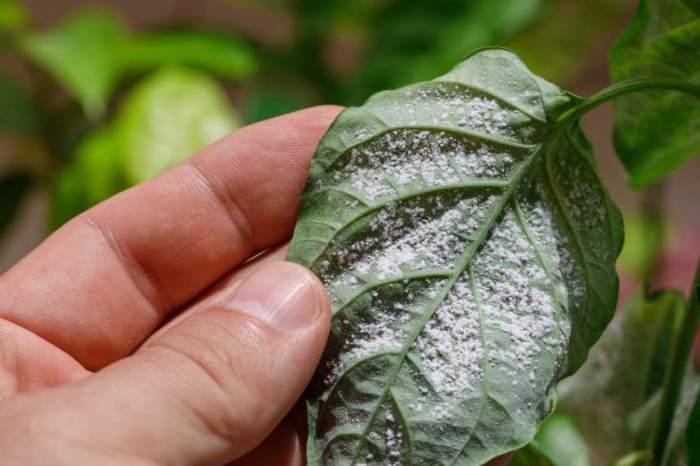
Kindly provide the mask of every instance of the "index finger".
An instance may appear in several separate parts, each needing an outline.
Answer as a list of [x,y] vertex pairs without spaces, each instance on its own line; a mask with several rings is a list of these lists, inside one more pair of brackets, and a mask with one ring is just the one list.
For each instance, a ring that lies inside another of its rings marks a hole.
[[339,107],[325,106],[297,112],[243,128],[159,177],[128,190],[93,208],[66,224],[29,255],[0,278],[0,318],[16,323],[58,346],[89,368],[98,368],[133,351],[155,328],[168,312],[183,305],[222,275],[258,251],[279,243],[290,235],[295,221],[299,197],[304,185],[309,163],[317,142],[339,111]]

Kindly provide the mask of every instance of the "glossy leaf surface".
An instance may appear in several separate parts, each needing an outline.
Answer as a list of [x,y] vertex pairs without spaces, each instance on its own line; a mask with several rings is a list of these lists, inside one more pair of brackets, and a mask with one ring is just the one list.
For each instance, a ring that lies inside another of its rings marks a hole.
[[334,312],[331,338],[310,399],[309,465],[477,465],[527,444],[553,407],[555,384],[563,375],[577,369],[611,317],[618,294],[613,264],[621,245],[621,218],[598,179],[590,148],[575,122],[555,126],[552,121],[579,100],[531,73],[513,53],[499,49],[486,49],[474,54],[449,73],[435,80],[375,95],[364,106],[343,111],[321,141],[313,161],[289,258],[313,269],[328,287]]
[[[682,165],[691,158],[700,154],[700,99],[674,91],[653,91],[633,94],[615,102],[615,144],[617,152],[629,173],[631,185],[641,187],[654,182]],[[610,63],[612,78],[617,81],[633,78],[652,77],[685,80],[700,84],[700,56],[697,51],[700,40],[700,3],[696,0],[641,0],[639,8],[631,23],[612,49]]]

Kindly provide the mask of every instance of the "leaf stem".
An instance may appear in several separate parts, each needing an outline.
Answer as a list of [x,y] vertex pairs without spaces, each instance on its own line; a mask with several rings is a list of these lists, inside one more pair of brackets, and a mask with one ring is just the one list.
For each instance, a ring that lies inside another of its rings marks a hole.
[[671,90],[689,94],[700,98],[700,86],[686,81],[672,79],[656,78],[641,78],[621,81],[613,84],[594,95],[585,99],[576,106],[565,112],[557,118],[556,123],[561,124],[570,121],[579,119],[584,115],[593,109],[606,102],[630,93],[647,90]]
[[660,465],[664,458],[667,441],[670,433],[675,412],[680,398],[687,367],[692,349],[694,339],[700,320],[700,265],[699,263],[681,323],[680,332],[675,343],[670,363],[671,365],[664,384],[659,414],[659,421],[656,427],[652,441],[653,455],[655,464]]

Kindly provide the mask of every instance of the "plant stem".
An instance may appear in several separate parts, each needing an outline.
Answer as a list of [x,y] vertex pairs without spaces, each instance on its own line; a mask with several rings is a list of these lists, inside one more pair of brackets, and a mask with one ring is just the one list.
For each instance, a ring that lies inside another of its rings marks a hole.
[[659,420],[652,440],[653,456],[656,464],[660,465],[664,457],[668,436],[671,430],[674,414],[680,398],[684,380],[692,349],[694,339],[700,319],[700,264],[697,269],[681,323],[680,332],[673,349],[670,369],[665,380],[659,412]]
[[658,78],[642,78],[621,81],[613,84],[593,96],[584,99],[581,103],[562,114],[557,120],[559,124],[574,120],[578,120],[585,114],[602,104],[616,98],[630,93],[647,90],[671,90],[686,93],[700,98],[700,86],[686,81]]

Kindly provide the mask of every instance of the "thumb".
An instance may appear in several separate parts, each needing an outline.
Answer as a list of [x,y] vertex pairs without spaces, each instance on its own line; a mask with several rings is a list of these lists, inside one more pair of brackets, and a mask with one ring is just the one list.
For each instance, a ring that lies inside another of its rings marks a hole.
[[120,361],[75,385],[52,391],[55,401],[51,403],[49,421],[43,416],[43,424],[60,429],[60,436],[74,445],[87,445],[92,453],[103,452],[111,457],[134,458],[146,464],[223,464],[245,454],[265,438],[292,407],[310,380],[324,347],[329,327],[329,303],[321,283],[303,266],[285,262],[265,264],[232,288],[220,291],[156,335],[132,356]]

